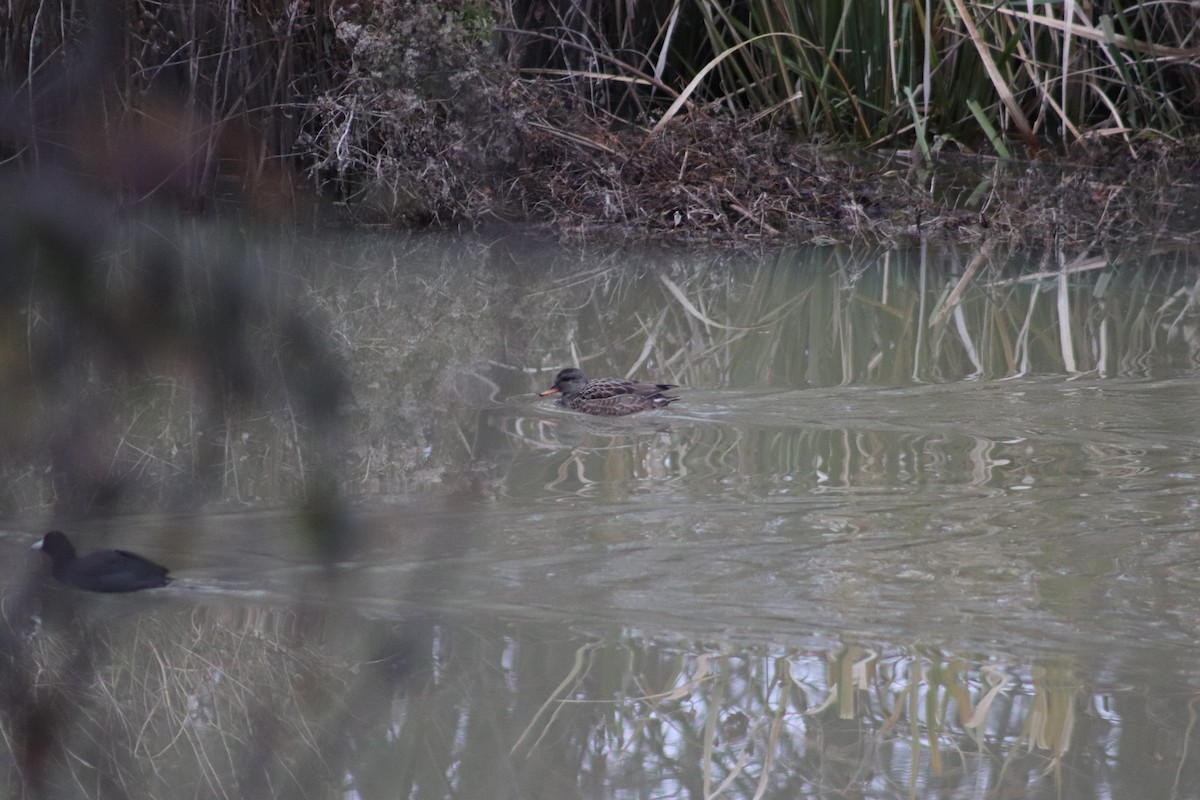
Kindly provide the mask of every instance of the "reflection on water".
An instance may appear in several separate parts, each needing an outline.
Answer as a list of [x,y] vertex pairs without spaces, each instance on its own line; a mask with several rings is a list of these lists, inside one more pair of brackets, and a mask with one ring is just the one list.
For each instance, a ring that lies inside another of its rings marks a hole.
[[[23,738],[20,714],[5,720],[9,794],[147,796],[408,797],[1198,797],[1193,729],[1200,690],[1200,503],[1197,499],[1200,269],[1186,254],[1026,263],[936,247],[883,253],[817,248],[749,259],[656,252],[571,253],[541,244],[378,239],[306,252],[305,276],[355,379],[344,471],[358,547],[329,569],[318,569],[293,517],[268,513],[78,522],[80,540],[136,548],[142,536],[182,580],[166,593],[69,605],[30,635],[20,601],[29,531],[8,531],[5,653],[17,699],[54,746]],[[230,420],[224,497],[277,502],[300,484],[306,454],[286,424]],[[605,420],[569,412],[533,395],[569,364],[595,375],[634,375],[682,384],[681,400],[664,411]],[[123,441],[145,471],[162,420],[149,411],[129,422]],[[189,447],[180,443],[152,463],[178,467]]]
[[[206,603],[175,595],[135,610],[123,600],[92,602],[68,623],[48,623],[33,637],[9,644],[10,667],[49,708],[70,708],[73,720],[11,720],[7,793],[47,796],[499,797],[878,797],[1191,797],[1200,781],[1197,759],[1189,753],[1197,686],[1183,677],[1195,666],[1094,653],[1086,658],[957,653],[929,646],[834,642],[752,644],[731,637],[712,643],[657,637],[627,626],[577,626],[478,613],[426,619],[373,619],[324,604],[274,607]],[[50,726],[49,746],[30,740],[30,726]]]

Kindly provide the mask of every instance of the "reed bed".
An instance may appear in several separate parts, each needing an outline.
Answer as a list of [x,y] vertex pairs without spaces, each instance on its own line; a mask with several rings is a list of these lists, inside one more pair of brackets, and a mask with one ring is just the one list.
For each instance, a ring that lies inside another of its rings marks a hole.
[[801,3],[757,1],[735,4],[696,0],[690,2],[633,4],[620,10],[567,4],[540,21],[541,29],[557,32],[556,48],[530,41],[527,63],[541,58],[566,71],[569,84],[595,86],[612,77],[602,112],[635,105],[642,115],[669,104],[654,132],[682,110],[721,108],[777,119],[801,134],[872,143],[914,142],[926,157],[952,142],[959,147],[991,146],[996,153],[1007,154],[1010,135],[1034,155],[1050,140],[1081,144],[1090,136],[1131,136],[1147,130],[1171,136],[1193,130],[1200,115],[1200,43],[1196,39],[1200,13],[1186,1],[1149,5],[1114,2],[1027,5],[999,3],[861,1]]

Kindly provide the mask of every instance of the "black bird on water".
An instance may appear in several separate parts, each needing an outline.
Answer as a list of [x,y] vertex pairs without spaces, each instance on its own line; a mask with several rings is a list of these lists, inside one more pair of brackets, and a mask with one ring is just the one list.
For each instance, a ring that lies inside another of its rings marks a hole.
[[47,533],[33,548],[43,550],[51,559],[53,578],[64,584],[80,589],[96,592],[129,592],[165,586],[171,579],[168,575],[168,569],[142,556],[123,550],[101,550],[79,557],[71,543],[63,532],[55,530]]
[[661,393],[679,387],[675,385],[613,378],[589,379],[580,369],[571,367],[560,370],[551,388],[538,393],[542,397],[561,392],[557,404],[585,413],[604,416],[622,416],[646,410],[665,408],[679,397],[667,396]]

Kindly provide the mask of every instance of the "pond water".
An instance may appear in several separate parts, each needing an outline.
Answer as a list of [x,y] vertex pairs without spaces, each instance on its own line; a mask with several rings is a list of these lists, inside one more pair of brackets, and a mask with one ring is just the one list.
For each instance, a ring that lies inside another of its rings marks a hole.
[[[352,377],[335,444],[348,544],[331,563],[316,558],[303,513],[283,510],[307,457],[291,426],[252,414],[232,425],[221,500],[185,514],[146,497],[144,513],[100,519],[13,519],[4,530],[8,672],[30,692],[6,721],[8,795],[161,797],[768,798],[1200,797],[1196,728],[1200,691],[1200,258],[1195,254],[1013,254],[926,245],[903,251],[832,246],[748,256],[706,256],[666,250],[577,251],[531,240],[375,237],[301,243],[283,251]],[[156,593],[103,597],[55,591],[27,579],[38,562],[23,551],[48,524],[67,526],[82,547],[126,546],[171,564],[177,583]],[[576,365],[595,376],[638,376],[681,385],[671,408],[614,420],[580,415],[537,397],[561,367]],[[144,453],[166,422],[126,425],[121,447]],[[39,697],[60,698],[49,723]],[[145,482],[174,497],[168,477]],[[22,615],[35,595],[39,625]]]

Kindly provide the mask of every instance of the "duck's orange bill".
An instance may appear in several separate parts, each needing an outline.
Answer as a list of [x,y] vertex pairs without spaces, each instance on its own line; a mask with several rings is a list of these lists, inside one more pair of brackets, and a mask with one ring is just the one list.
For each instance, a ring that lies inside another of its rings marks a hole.
[[555,387],[538,393],[538,397],[544,397],[561,391],[560,389]]

